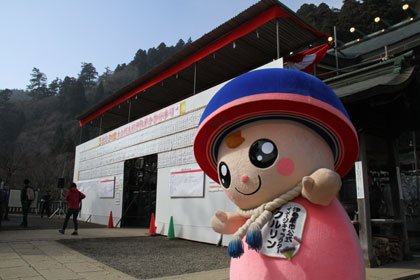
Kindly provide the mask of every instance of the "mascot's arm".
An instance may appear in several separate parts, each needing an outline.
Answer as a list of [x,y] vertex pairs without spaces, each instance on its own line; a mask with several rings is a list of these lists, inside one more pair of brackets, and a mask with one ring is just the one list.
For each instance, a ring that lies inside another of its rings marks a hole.
[[215,231],[222,234],[232,234],[236,232],[238,228],[244,224],[246,221],[248,219],[241,216],[237,213],[226,212],[222,211],[217,211],[213,217],[211,219],[211,225],[214,231]]
[[326,206],[330,203],[340,190],[341,186],[341,179],[339,175],[335,172],[326,168],[322,168],[317,170],[309,176],[305,176],[302,180],[302,196],[310,201],[315,204]]

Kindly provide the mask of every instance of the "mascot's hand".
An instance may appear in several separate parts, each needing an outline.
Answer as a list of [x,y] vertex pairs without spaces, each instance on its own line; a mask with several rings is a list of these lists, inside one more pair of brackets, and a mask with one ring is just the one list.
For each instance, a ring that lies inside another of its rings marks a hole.
[[231,234],[235,233],[237,229],[245,223],[246,219],[246,218],[243,217],[236,213],[226,212],[218,210],[215,214],[211,219],[211,225],[214,231],[224,234]]
[[329,169],[323,168],[319,169],[309,176],[305,176],[302,180],[302,196],[310,201],[315,204],[327,206],[337,194],[341,187],[341,179],[339,175],[335,172]]

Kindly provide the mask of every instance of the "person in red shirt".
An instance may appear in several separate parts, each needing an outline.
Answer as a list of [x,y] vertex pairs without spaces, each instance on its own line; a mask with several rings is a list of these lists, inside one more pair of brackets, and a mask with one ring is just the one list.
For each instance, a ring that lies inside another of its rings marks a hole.
[[70,187],[67,191],[65,197],[68,203],[68,208],[62,229],[59,230],[59,232],[64,235],[70,216],[73,216],[74,230],[75,231],[71,234],[74,235],[78,235],[78,229],[77,216],[80,210],[80,204],[81,200],[85,198],[86,196],[81,192],[77,189],[77,185],[73,182]]

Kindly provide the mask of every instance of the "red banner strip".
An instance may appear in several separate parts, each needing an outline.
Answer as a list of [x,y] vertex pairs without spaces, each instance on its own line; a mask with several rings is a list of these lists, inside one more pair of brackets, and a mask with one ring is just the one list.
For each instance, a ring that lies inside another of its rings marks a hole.
[[173,172],[169,173],[172,175],[173,174],[178,174],[189,173],[198,172],[202,172],[202,170],[200,169],[196,170],[191,170],[185,171]]

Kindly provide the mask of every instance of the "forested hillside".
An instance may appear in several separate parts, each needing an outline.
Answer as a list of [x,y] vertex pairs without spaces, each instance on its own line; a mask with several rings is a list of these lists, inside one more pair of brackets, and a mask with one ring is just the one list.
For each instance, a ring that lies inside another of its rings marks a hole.
[[35,187],[43,190],[55,188],[58,177],[65,177],[67,182],[72,182],[75,146],[80,143],[80,129],[77,122],[76,117],[86,110],[113,93],[144,74],[149,70],[158,65],[190,43],[179,40],[175,46],[167,46],[163,42],[156,48],[145,50],[139,49],[131,62],[120,64],[113,71],[108,68],[100,75],[92,63],[82,62],[80,72],[77,77],[56,78],[50,81],[40,69],[34,67],[31,74],[31,78],[26,89],[4,89],[0,91],[0,178],[13,188],[20,188],[24,178],[29,178]]
[[401,10],[404,3],[409,3],[413,10],[420,11],[420,0],[407,1],[397,0],[366,0],[362,1],[352,0],[344,0],[341,9],[332,9],[323,2],[318,6],[311,4],[303,4],[297,12],[297,14],[318,30],[333,35],[334,33],[334,26],[336,26],[337,34],[337,39],[343,42],[347,42],[357,39],[360,35],[349,33],[350,27],[355,27],[367,34],[383,29],[384,25],[374,22],[375,17],[380,17],[390,24],[395,24],[403,20],[408,18],[408,13]]
[[[118,65],[114,70],[107,68],[105,72],[99,74],[94,65],[88,62],[81,62],[81,69],[77,77],[68,77],[60,78],[48,77],[34,65],[31,76],[26,89],[2,89],[0,84],[0,178],[13,188],[20,188],[24,178],[29,178],[35,187],[43,190],[55,188],[58,177],[65,177],[68,183],[72,180],[75,147],[80,141],[80,130],[75,117],[161,63],[192,41],[185,42],[180,40],[175,46],[168,46],[163,43],[156,47],[145,50],[139,49],[131,62]],[[420,10],[419,0],[411,1],[389,0],[367,0],[363,1],[349,0],[344,0],[341,10],[331,8],[325,4],[316,5],[310,4],[303,4],[296,13],[317,29],[333,35],[333,26],[337,27],[337,38],[344,42],[356,39],[355,35],[349,32],[349,27],[354,26],[367,33],[373,32],[382,28],[372,20],[378,15],[392,24],[399,22],[408,17],[401,9],[402,4],[408,2],[417,10]]]

